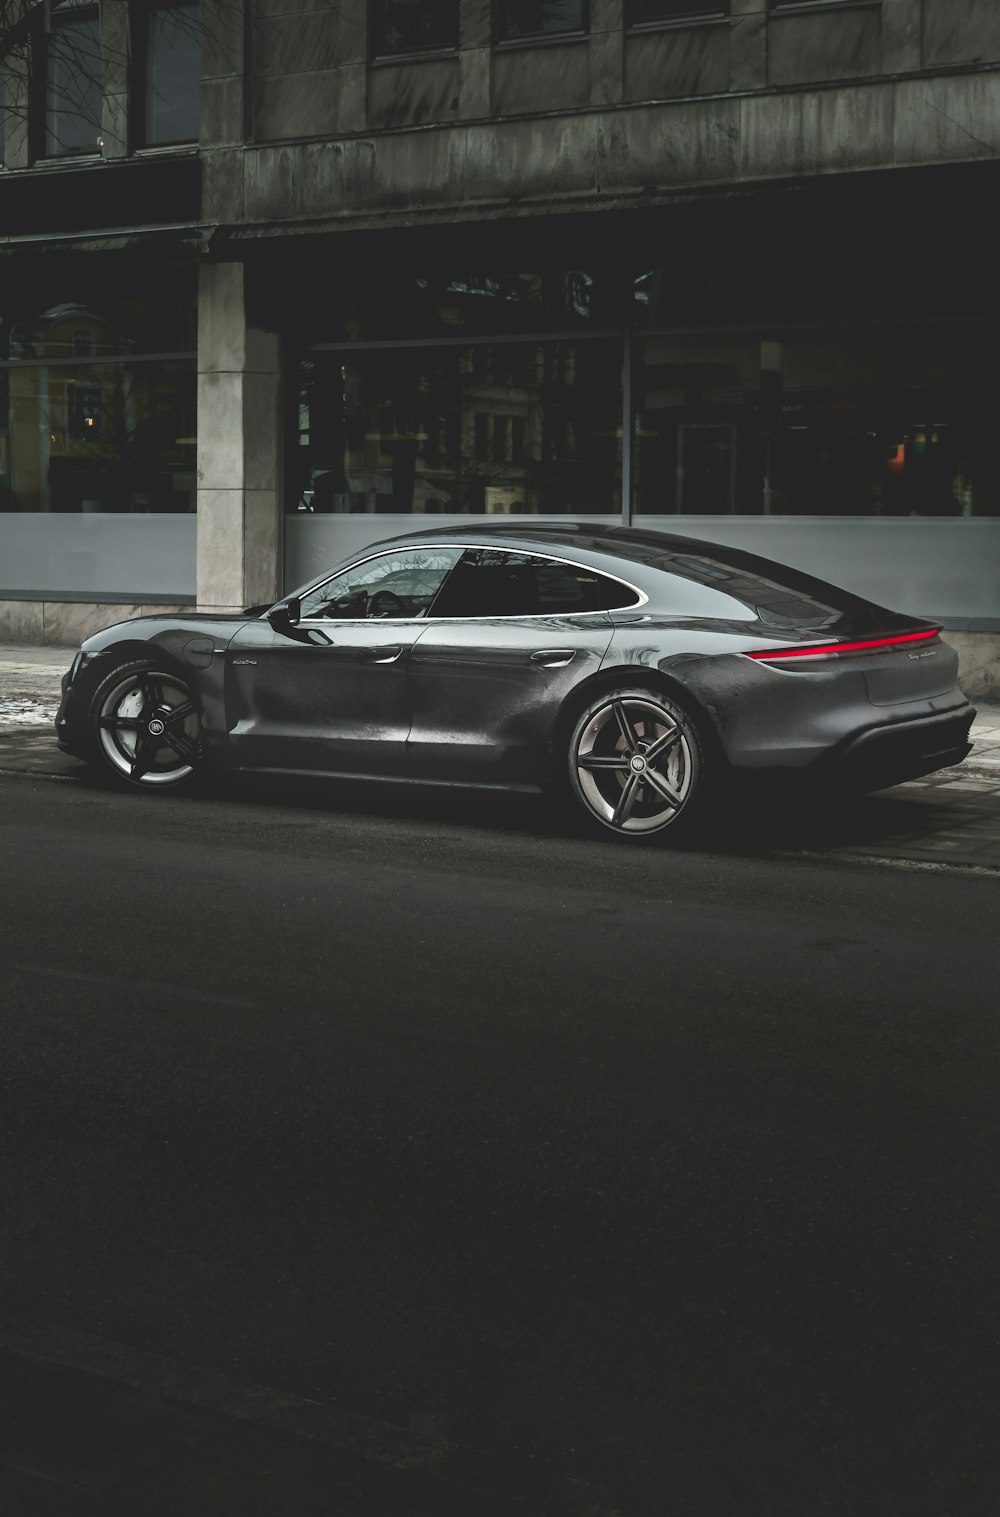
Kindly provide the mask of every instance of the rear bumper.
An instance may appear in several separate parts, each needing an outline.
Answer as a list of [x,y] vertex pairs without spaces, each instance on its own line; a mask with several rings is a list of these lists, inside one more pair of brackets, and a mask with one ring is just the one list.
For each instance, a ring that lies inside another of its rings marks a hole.
[[849,783],[863,784],[867,788],[882,788],[963,762],[970,751],[969,732],[976,715],[975,707],[967,705],[959,710],[880,726],[856,733],[829,759],[829,768]]

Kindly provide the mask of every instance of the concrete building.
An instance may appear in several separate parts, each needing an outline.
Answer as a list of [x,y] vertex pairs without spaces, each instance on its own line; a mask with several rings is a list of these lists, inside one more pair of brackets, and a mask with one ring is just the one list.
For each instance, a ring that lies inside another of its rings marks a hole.
[[1000,376],[993,222],[1000,172],[1000,6],[993,0],[459,0],[148,0],[51,1],[15,15],[5,51],[4,169],[0,173],[0,638],[60,642],[144,606],[197,604],[207,610],[268,601],[356,548],[409,527],[498,515],[633,522],[734,543],[800,566],[895,607],[941,619],[961,652],[967,689],[1000,694]]

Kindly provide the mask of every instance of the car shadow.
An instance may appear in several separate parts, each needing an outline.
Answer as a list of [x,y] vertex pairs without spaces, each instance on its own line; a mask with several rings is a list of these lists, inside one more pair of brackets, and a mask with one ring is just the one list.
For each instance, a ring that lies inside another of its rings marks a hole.
[[[450,826],[539,838],[557,838],[613,847],[635,847],[638,840],[595,829],[569,801],[538,794],[358,779],[214,774],[200,777],[197,786],[153,797],[126,790],[111,777],[74,760],[66,760],[67,776],[89,789],[132,796],[138,804],[175,804],[201,799],[427,825]],[[876,848],[889,852],[974,823],[977,800],[945,781],[909,783],[868,795],[799,790],[736,792],[717,797],[695,826],[675,835],[668,829],[649,842],[681,852],[758,856],[799,851],[851,852]]]
[[[963,801],[948,784],[936,786],[905,785],[868,795],[806,792],[731,794],[719,798],[694,827],[673,837],[669,828],[651,842],[676,851],[756,855],[797,851],[852,851],[880,845],[888,850],[953,827],[962,818]],[[358,780],[331,780],[240,776],[213,780],[212,791],[254,803],[443,826],[469,827],[533,837],[588,841],[596,846],[635,847],[637,840],[597,830],[571,803],[542,795]]]

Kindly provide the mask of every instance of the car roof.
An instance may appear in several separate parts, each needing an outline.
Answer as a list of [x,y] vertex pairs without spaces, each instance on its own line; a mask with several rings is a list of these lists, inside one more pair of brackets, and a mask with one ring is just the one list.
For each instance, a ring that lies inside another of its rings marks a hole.
[[642,528],[544,520],[528,523],[468,524],[432,527],[370,545],[367,553],[390,547],[431,543],[504,548],[511,550],[567,549],[580,555],[582,562],[611,574],[624,575],[647,594],[655,606],[659,600],[662,572],[722,590],[774,624],[816,626],[837,621],[843,613],[877,609],[885,616],[896,615],[874,607],[849,591],[792,567],[725,544]]
[[[370,546],[381,548],[397,542],[418,542],[432,539],[442,542],[472,538],[479,546],[560,546],[603,552],[640,564],[648,564],[677,551],[713,550],[716,545],[683,536],[630,527],[580,523],[540,521],[529,523],[468,524],[430,527],[381,541]],[[725,555],[735,550],[720,548],[720,554]]]

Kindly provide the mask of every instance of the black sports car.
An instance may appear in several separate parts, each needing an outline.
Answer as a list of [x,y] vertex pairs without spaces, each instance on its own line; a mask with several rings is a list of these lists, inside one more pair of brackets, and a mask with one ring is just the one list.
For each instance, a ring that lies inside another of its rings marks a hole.
[[587,816],[618,833],[646,837],[696,814],[715,781],[803,775],[875,789],[959,762],[969,751],[968,732],[975,713],[957,685],[957,658],[934,624],[886,610],[800,572],[735,549],[637,529],[548,524],[492,527],[480,525],[418,532],[374,545],[275,605],[230,616],[166,615],[127,620],[86,640],[64,680],[57,729],[59,746],[146,790],[188,782],[205,763],[243,771],[370,777],[516,789],[567,788]]

